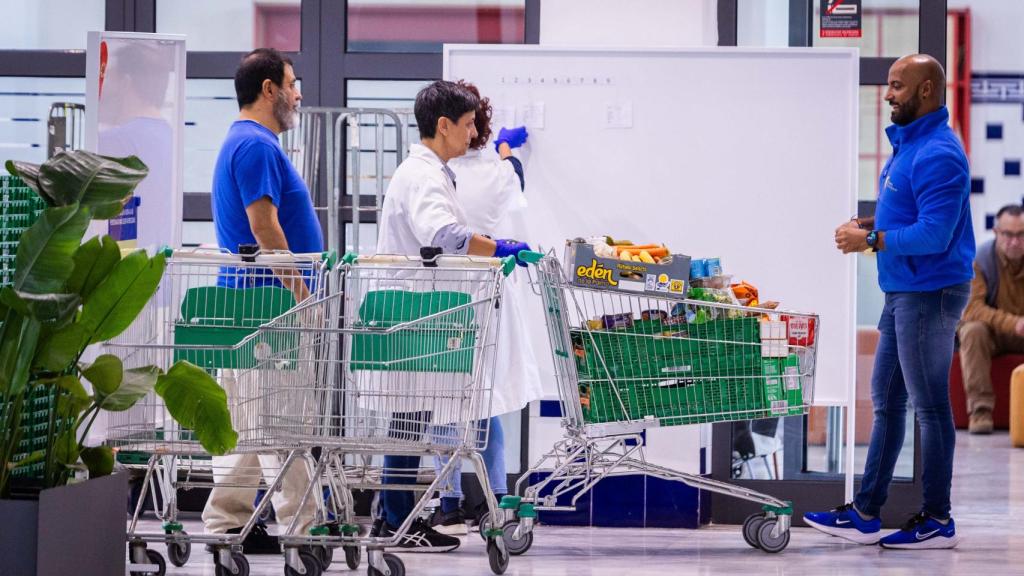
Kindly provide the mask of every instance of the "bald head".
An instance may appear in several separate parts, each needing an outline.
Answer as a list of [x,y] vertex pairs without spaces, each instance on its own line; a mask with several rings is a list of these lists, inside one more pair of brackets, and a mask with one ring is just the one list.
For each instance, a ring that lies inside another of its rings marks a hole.
[[888,78],[888,89],[884,98],[892,108],[891,118],[894,124],[906,125],[921,117],[937,110],[942,106],[942,100],[945,89],[945,76],[942,66],[930,55],[916,54],[900,58],[890,68]]

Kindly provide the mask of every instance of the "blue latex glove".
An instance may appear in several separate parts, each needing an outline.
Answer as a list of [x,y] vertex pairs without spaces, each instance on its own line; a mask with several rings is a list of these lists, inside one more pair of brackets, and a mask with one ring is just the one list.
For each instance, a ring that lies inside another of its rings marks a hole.
[[513,149],[521,147],[528,140],[528,133],[525,126],[510,128],[501,128],[499,134],[494,143],[496,152],[502,142],[506,143]]
[[510,239],[496,240],[497,245],[495,250],[494,257],[499,258],[503,258],[507,256],[512,256],[516,258],[516,263],[520,266],[526,267],[528,265],[517,257],[521,251],[528,251],[532,248],[526,243]]

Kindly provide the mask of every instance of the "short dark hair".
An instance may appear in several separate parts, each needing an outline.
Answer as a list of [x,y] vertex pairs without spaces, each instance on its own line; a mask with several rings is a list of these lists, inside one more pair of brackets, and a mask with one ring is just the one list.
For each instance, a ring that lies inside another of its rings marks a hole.
[[1011,204],[1002,207],[997,213],[996,220],[1000,218],[1005,214],[1015,217],[1020,216],[1024,211],[1024,206],[1017,204]]
[[292,61],[273,48],[258,48],[244,56],[235,74],[234,82],[238,104],[240,109],[257,101],[262,89],[263,81],[267,79],[279,87],[283,86],[285,71],[285,65],[293,65]]
[[417,95],[414,108],[415,116],[421,138],[435,138],[437,122],[440,118],[444,117],[456,122],[465,114],[476,110],[480,100],[464,87],[450,81],[436,81],[420,90]]
[[468,90],[479,99],[474,120],[477,136],[472,139],[469,145],[470,149],[477,150],[482,149],[488,141],[492,133],[491,124],[493,113],[492,107],[488,98],[482,97],[477,87],[471,83],[461,80],[457,84]]

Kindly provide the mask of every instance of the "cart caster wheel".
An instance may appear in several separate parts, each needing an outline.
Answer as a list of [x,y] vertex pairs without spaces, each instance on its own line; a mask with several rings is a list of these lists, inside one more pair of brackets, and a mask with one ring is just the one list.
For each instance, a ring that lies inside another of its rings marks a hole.
[[[403,561],[397,556],[393,554],[385,553],[383,558],[392,576],[405,576],[405,567]],[[371,565],[368,565],[368,576],[385,576],[382,572]]]
[[[171,542],[167,544],[167,556],[169,561],[176,567],[183,567],[189,560],[191,552],[191,542],[186,540],[179,542]],[[182,536],[187,536],[186,532],[183,531],[179,533]]]
[[477,516],[477,528],[479,529],[479,533],[483,541],[487,542],[488,540],[485,527],[488,525],[490,518],[490,511],[486,511]]
[[[316,555],[308,552],[303,551],[299,553],[299,558],[303,564],[305,571],[305,576],[320,576],[322,571],[320,558]],[[283,567],[285,576],[304,576],[287,564]]]
[[520,523],[513,520],[505,524],[503,530],[506,549],[510,555],[521,555],[528,551],[532,545],[533,541],[533,531],[527,533],[517,540],[513,536]]
[[361,561],[361,549],[357,546],[345,546],[343,548],[345,556],[346,565],[352,570],[356,570],[359,568]]
[[769,553],[778,553],[786,548],[790,540],[790,533],[788,530],[776,537],[772,537],[772,532],[778,521],[773,519],[762,522],[757,533],[757,537],[759,548]]
[[320,563],[321,571],[326,572],[333,562],[334,550],[332,547],[326,546],[314,546],[312,549],[312,553]]
[[495,541],[491,540],[487,545],[488,560],[493,573],[500,576],[505,572],[508,566],[510,558],[508,551],[501,550]]
[[130,573],[134,576],[165,576],[166,572],[166,564],[162,555],[158,551],[146,549],[145,554],[147,558],[147,563],[157,565],[157,570],[133,571]]
[[744,539],[747,544],[754,548],[760,548],[758,541],[758,531],[762,523],[766,521],[765,516],[761,513],[757,513],[751,515],[746,518],[743,524],[742,534]]
[[236,571],[232,572],[229,568],[219,564],[217,564],[215,571],[215,576],[248,576],[250,569],[248,561],[244,554],[235,551],[232,555],[232,559],[236,566]]

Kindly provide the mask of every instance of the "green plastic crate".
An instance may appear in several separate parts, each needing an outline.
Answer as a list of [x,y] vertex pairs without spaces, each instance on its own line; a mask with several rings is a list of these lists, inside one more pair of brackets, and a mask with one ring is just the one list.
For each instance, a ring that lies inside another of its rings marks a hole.
[[473,365],[473,351],[476,340],[475,312],[472,307],[462,308],[390,334],[372,334],[373,329],[386,329],[396,325],[434,315],[472,302],[470,294],[449,291],[415,292],[399,290],[383,290],[368,292],[360,307],[358,320],[353,327],[360,330],[351,339],[351,370],[422,372],[471,373]]

